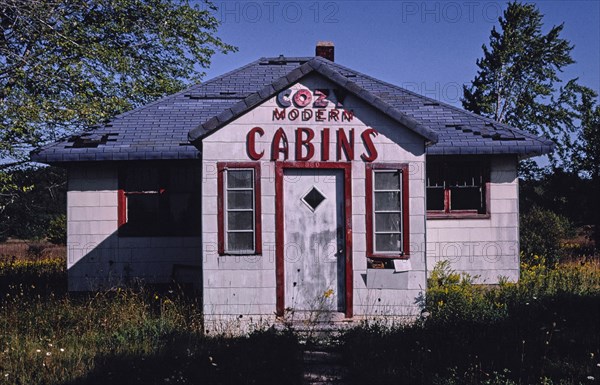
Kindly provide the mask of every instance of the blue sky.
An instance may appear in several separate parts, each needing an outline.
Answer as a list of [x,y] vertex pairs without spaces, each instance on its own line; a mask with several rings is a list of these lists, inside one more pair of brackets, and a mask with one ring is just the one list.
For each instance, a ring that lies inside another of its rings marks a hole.
[[[475,60],[482,55],[482,44],[487,43],[490,31],[506,6],[506,2],[488,1],[313,1],[217,1],[213,2],[219,9],[216,16],[223,22],[218,35],[225,41],[238,47],[238,53],[215,56],[205,79],[209,79],[264,56],[314,56],[314,45],[319,40],[332,40],[336,47],[336,62],[378,78],[458,106],[463,84],[468,83],[476,73]],[[575,45],[572,55],[577,62],[566,69],[563,80],[579,77],[581,83],[600,92],[600,0],[561,1],[546,0],[535,2],[544,16],[544,31],[557,24],[564,23],[565,27],[562,36]]]

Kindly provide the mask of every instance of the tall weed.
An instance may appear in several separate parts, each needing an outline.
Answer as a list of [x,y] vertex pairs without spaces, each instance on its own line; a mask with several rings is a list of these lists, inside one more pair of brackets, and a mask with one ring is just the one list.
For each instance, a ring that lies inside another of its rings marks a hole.
[[533,262],[522,266],[521,279],[518,283],[503,282],[495,287],[475,285],[471,277],[452,271],[447,263],[437,265],[431,274],[424,303],[427,316],[414,324],[389,328],[378,325],[373,325],[356,328],[346,333],[342,349],[351,371],[349,378],[352,384],[463,384],[467,385],[484,384],[527,384],[570,385],[596,383],[600,377],[600,266],[597,261],[584,261],[561,264],[550,264],[538,257]]
[[[49,261],[6,261],[0,265],[0,384],[62,384],[66,385],[199,383],[212,384],[232,383],[243,384],[273,384],[286,382],[292,384],[299,383],[301,365],[299,345],[294,335],[268,330],[258,331],[245,337],[235,338],[204,337],[201,307],[198,298],[186,296],[178,291],[155,291],[148,287],[135,290],[117,289],[100,293],[70,294],[63,290],[39,291],[41,277],[60,279],[64,272],[64,260],[59,264]],[[38,281],[17,282],[38,276]],[[62,285],[67,281],[62,277]]]

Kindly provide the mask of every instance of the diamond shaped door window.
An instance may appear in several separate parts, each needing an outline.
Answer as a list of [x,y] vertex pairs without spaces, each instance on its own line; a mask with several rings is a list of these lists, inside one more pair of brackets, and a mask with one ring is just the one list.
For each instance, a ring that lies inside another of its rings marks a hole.
[[315,187],[314,186],[303,196],[302,200],[313,212],[317,209],[326,198],[324,194]]

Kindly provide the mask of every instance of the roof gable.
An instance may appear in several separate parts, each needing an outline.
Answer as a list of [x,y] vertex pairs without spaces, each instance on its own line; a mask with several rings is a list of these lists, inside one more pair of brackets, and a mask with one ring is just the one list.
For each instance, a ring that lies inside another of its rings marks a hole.
[[213,131],[222,127],[265,101],[281,91],[289,87],[307,75],[316,72],[343,89],[361,99],[369,105],[433,143],[437,142],[438,138],[437,133],[429,129],[411,117],[406,115],[369,91],[342,75],[334,68],[330,66],[331,62],[320,57],[315,57],[299,66],[270,84],[251,94],[239,102],[190,131],[188,137],[191,142],[196,144]]

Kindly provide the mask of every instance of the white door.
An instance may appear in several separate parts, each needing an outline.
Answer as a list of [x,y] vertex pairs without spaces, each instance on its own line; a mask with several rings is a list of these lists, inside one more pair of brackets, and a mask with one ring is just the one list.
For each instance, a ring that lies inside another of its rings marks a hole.
[[285,169],[283,177],[284,206],[284,273],[285,307],[297,311],[345,311],[345,289],[344,280],[345,265],[344,234],[344,174],[342,170],[332,169]]

